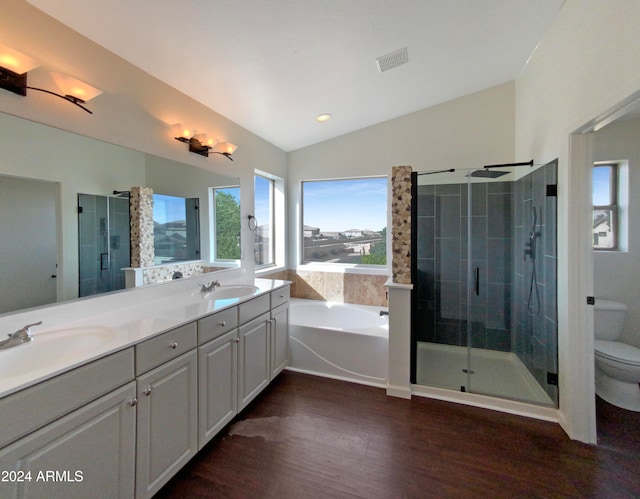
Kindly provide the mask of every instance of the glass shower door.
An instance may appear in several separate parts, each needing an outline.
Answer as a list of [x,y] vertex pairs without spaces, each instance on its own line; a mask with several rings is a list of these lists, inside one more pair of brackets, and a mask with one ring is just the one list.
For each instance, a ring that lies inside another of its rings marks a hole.
[[125,275],[122,269],[130,266],[130,244],[129,199],[116,197],[82,194],[78,194],[79,293],[79,297],[87,296],[125,288]]
[[460,169],[414,174],[413,246],[412,343],[412,383],[546,405],[557,405],[557,349],[555,221],[556,211],[555,204],[556,164],[552,163],[538,168],[525,166],[484,169]]

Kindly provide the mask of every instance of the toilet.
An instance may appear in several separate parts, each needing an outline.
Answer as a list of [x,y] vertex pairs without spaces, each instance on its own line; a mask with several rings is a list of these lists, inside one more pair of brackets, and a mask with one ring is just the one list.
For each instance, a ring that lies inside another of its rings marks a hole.
[[640,348],[635,347],[621,342],[621,338],[627,307],[624,303],[603,299],[596,299],[595,303],[594,320],[595,341],[594,345],[595,355],[595,384],[596,394],[611,404],[632,411],[640,412]]

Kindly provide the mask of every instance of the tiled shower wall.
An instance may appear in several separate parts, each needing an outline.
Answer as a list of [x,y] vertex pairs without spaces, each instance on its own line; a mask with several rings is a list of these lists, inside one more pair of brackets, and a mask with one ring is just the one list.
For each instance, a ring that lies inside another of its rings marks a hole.
[[[514,240],[513,251],[515,295],[514,299],[513,332],[512,336],[513,350],[552,399],[557,401],[557,386],[547,383],[547,373],[558,374],[557,353],[557,232],[556,223],[557,199],[554,195],[547,196],[547,185],[557,185],[557,163],[553,162],[514,182]],[[525,251],[529,249],[530,233],[536,232],[535,262]]]
[[[467,295],[468,188],[466,184],[445,184],[441,185],[418,186],[417,217],[417,273],[415,285],[417,314],[415,327],[418,341],[423,341],[462,346],[468,346],[466,315]],[[510,255],[512,250],[512,224],[511,220],[512,182],[491,182],[472,184],[471,228],[473,241],[471,266],[480,268],[480,291],[477,296],[473,291],[473,282],[470,281],[472,342],[473,347],[504,351],[511,351],[511,316],[512,272]]]

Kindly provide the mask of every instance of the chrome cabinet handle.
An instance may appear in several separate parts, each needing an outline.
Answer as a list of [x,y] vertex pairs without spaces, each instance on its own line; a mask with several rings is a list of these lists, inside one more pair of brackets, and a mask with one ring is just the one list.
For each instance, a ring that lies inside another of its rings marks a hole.
[[240,342],[240,339],[238,338],[236,338],[232,341],[237,344],[238,343]]
[[222,327],[226,326],[226,321],[222,321],[217,324]]
[[148,386],[143,392],[145,396],[149,396],[150,395],[152,390],[150,386]]
[[136,400],[138,399],[134,398],[130,400],[129,399],[128,405],[132,407],[136,406],[138,401]]
[[178,344],[177,342],[174,342],[169,345],[170,348],[175,349],[177,348]]

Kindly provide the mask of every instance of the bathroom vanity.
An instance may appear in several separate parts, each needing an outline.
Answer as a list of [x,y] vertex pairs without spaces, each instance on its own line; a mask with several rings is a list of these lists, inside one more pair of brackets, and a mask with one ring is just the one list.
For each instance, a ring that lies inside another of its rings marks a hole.
[[[258,395],[287,364],[289,352],[289,282],[255,279],[249,284],[222,286],[209,293],[201,293],[185,283],[179,285],[175,293],[160,293],[143,304],[88,317],[65,326],[61,318],[70,312],[50,316],[53,322],[62,322],[51,331],[41,331],[41,336],[58,334],[61,342],[70,329],[77,335],[73,338],[81,343],[83,327],[90,335],[97,328],[107,340],[106,344],[68,357],[64,368],[58,359],[50,359],[55,367],[48,370],[33,363],[33,377],[19,373],[14,382],[3,378],[0,402],[3,430],[0,434],[0,487],[2,497],[69,497],[142,498],[151,497],[240,411]],[[10,366],[17,361],[28,361],[29,343],[0,352],[0,370],[3,360]],[[33,344],[37,345],[39,338],[35,329]],[[30,361],[43,363],[39,357]]]

